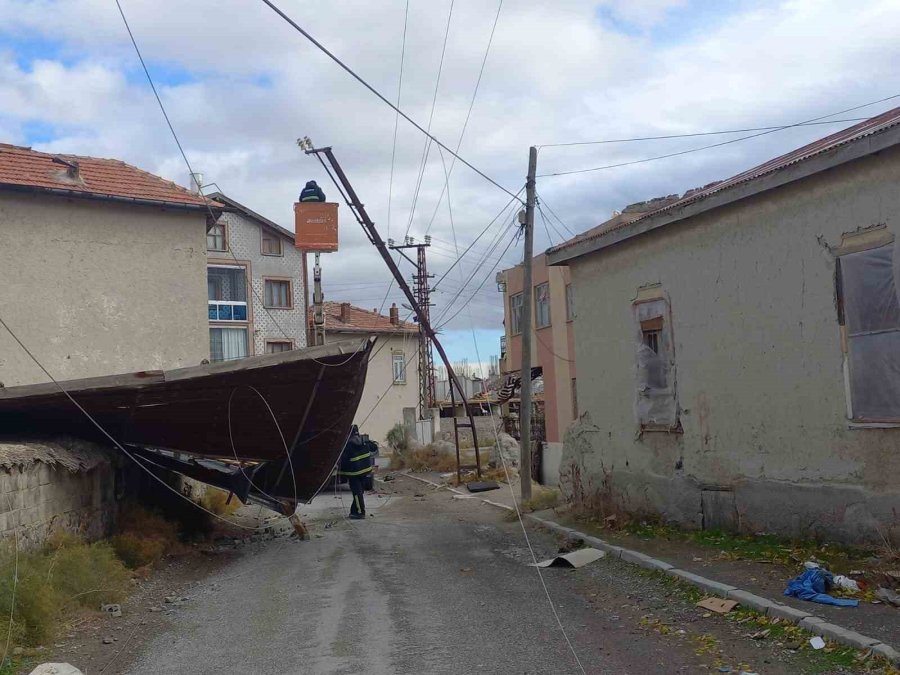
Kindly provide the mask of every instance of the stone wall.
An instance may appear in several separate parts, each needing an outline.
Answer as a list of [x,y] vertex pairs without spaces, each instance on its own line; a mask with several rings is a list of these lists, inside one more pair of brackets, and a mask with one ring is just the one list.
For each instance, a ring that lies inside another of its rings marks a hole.
[[113,455],[98,446],[79,441],[62,441],[46,442],[0,442],[0,538],[18,537],[19,546],[35,546],[44,541],[50,533],[60,530],[77,534],[91,540],[109,535],[115,522],[116,506],[116,467]]
[[[474,417],[475,426],[480,446],[491,446],[495,444],[495,423],[497,433],[503,432],[502,422],[498,416],[483,415]],[[440,418],[440,438],[452,442],[454,441],[453,418]],[[471,429],[460,426],[459,431],[459,437],[461,445],[471,447],[473,443]],[[459,424],[468,424],[468,417],[458,417]]]

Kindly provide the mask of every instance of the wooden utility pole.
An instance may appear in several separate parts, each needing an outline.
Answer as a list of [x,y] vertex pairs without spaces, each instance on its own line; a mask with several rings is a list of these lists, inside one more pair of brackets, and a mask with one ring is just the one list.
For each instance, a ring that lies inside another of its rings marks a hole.
[[532,146],[529,151],[529,160],[526,187],[526,202],[524,230],[524,261],[523,300],[521,322],[522,348],[520,410],[520,472],[521,498],[523,502],[531,499],[532,494],[531,477],[531,431],[532,385],[531,375],[532,355],[532,330],[533,292],[532,269],[537,148]]

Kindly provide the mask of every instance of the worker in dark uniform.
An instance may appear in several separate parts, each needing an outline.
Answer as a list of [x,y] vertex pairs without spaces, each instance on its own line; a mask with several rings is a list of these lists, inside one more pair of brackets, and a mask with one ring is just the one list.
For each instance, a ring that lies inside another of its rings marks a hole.
[[358,427],[354,425],[341,457],[339,474],[347,477],[353,497],[353,501],[350,512],[350,518],[356,520],[366,518],[364,495],[365,490],[373,471],[374,459],[371,447],[374,443],[367,441],[359,434]]
[[326,198],[322,189],[317,185],[316,181],[312,180],[307,182],[304,188],[299,195],[299,202],[325,202]]

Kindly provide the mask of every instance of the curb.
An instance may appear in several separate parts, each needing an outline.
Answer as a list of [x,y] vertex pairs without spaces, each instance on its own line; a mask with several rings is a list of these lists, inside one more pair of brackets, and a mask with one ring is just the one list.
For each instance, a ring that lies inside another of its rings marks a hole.
[[[741,605],[768,617],[777,617],[791,622],[810,632],[857,649],[869,649],[895,664],[900,666],[900,653],[893,647],[873,638],[828,622],[809,613],[726,584],[686,571],[675,568],[672,564],[636,551],[613,545],[599,538],[539,517],[532,514],[522,514],[525,519],[557,533],[580,538],[596,549],[604,551],[612,558],[647,569],[658,570],[668,575],[691,584],[711,594],[738,601]],[[466,494],[465,492],[406,473],[398,474],[441,489],[446,489],[457,494]],[[512,507],[479,497],[481,502],[510,511],[516,511]]]

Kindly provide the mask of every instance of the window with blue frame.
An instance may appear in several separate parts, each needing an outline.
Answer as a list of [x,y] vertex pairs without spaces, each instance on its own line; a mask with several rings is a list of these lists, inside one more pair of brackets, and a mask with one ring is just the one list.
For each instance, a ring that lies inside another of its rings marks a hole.
[[208,320],[213,321],[248,321],[246,271],[243,266],[208,266]]

